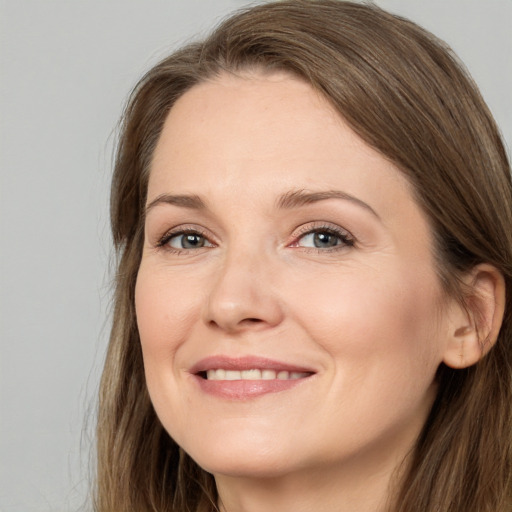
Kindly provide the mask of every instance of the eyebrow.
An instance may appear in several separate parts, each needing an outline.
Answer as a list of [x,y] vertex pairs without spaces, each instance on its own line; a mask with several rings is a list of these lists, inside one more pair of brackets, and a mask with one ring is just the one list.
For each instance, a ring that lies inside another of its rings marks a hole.
[[336,190],[320,191],[315,192],[304,190],[295,190],[283,194],[277,201],[277,207],[284,209],[291,209],[329,199],[340,199],[349,201],[367,210],[380,220],[380,217],[372,207],[360,199],[345,192]]
[[[380,217],[372,207],[363,201],[345,192],[336,190],[318,191],[314,192],[301,189],[287,192],[279,197],[276,202],[277,209],[292,209],[322,201],[332,199],[339,199],[349,201],[367,210],[380,220]],[[151,210],[157,206],[163,204],[167,204],[189,209],[202,210],[207,210],[207,205],[199,195],[185,195],[161,194],[148,204],[145,209],[145,216]]]
[[158,205],[163,204],[168,204],[190,209],[203,210],[207,208],[205,203],[199,196],[195,195],[183,195],[161,194],[148,204],[145,209],[145,216],[151,210]]

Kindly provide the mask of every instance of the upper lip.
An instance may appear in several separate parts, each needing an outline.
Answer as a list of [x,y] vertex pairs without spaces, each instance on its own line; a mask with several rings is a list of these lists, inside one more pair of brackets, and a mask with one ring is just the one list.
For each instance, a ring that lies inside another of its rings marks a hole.
[[255,369],[268,369],[278,371],[300,372],[309,373],[315,373],[315,371],[309,367],[292,364],[263,357],[253,356],[248,356],[236,357],[221,355],[216,355],[201,359],[190,368],[189,372],[193,374],[197,374],[215,369],[237,370],[239,371]]

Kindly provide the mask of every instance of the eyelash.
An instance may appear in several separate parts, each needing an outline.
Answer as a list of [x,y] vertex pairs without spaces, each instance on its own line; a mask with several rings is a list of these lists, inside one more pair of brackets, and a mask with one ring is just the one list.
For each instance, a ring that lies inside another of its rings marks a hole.
[[[294,238],[294,241],[287,247],[296,247],[308,252],[312,252],[322,253],[339,251],[355,245],[355,240],[349,232],[335,225],[326,224],[312,225],[310,224],[302,227]],[[196,235],[203,238],[209,243],[215,245],[214,243],[210,241],[206,233],[197,227],[182,228],[176,228],[166,233],[159,240],[155,246],[159,249],[163,249],[175,254],[181,254],[194,249],[190,249],[184,248],[180,249],[172,247],[168,245],[170,240],[176,237],[187,235]],[[298,244],[303,237],[314,233],[324,233],[335,236],[339,239],[340,243],[328,248],[310,247],[303,247]]]

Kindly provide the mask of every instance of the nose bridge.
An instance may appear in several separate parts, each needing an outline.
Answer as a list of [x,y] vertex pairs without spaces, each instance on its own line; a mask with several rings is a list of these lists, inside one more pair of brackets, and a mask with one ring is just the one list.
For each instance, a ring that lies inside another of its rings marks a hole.
[[222,262],[218,267],[218,273],[215,277],[208,297],[205,314],[207,323],[216,325],[227,331],[243,330],[249,328],[259,328],[277,325],[282,320],[282,310],[273,283],[273,258],[257,247],[259,244],[252,243],[245,246],[245,249],[240,246],[236,246],[226,251]]

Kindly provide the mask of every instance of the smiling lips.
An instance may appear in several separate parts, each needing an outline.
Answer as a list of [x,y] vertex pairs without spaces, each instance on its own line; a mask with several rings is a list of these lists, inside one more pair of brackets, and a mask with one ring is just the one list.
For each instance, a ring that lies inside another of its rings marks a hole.
[[190,369],[197,383],[202,391],[218,397],[235,400],[244,400],[271,393],[287,390],[311,377],[315,372],[305,368],[300,368],[284,363],[268,359],[251,357],[235,358],[216,356],[201,360]]

